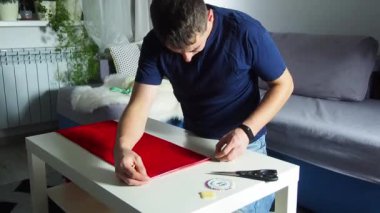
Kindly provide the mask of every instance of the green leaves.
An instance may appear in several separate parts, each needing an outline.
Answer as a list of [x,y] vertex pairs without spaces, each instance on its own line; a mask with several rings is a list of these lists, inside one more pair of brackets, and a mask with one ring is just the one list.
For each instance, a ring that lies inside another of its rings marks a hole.
[[60,81],[73,85],[83,85],[92,82],[99,82],[99,63],[96,57],[99,48],[89,36],[82,22],[75,21],[71,19],[65,5],[64,0],[56,0],[56,12],[49,14],[49,26],[57,33],[58,43],[57,50],[65,50],[69,49],[72,50],[67,56],[68,68],[67,72],[59,77]]

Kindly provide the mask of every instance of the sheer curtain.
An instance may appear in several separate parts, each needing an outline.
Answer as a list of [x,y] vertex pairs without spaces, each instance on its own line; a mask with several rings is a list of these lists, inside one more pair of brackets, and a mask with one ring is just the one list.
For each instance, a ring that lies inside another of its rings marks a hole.
[[85,26],[89,34],[97,44],[102,52],[108,47],[118,45],[124,43],[141,41],[146,34],[151,29],[151,25],[149,11],[151,0],[82,0],[83,7],[84,21]]

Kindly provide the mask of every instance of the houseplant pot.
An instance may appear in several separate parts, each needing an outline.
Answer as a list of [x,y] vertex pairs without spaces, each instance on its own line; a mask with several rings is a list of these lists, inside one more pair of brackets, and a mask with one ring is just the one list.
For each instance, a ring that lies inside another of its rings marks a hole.
[[18,12],[19,4],[18,0],[0,0],[0,20],[3,21],[16,21],[18,17]]
[[35,5],[36,11],[40,20],[48,21],[49,17],[49,14],[54,14],[56,9],[56,1],[54,0],[37,0],[36,2],[35,0]]

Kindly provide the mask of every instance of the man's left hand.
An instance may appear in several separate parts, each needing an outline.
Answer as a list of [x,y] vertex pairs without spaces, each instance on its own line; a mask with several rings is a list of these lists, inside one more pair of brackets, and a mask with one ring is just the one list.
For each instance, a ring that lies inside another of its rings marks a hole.
[[233,130],[232,130],[222,137],[216,145],[215,156],[215,158],[221,161],[229,161],[233,160],[244,153],[249,143],[249,139],[248,137],[242,129],[238,128],[237,128]]

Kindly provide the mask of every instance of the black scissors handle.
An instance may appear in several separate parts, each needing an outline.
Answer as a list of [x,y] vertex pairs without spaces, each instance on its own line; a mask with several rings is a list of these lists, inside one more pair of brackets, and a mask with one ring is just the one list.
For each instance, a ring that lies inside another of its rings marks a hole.
[[252,179],[259,180],[267,182],[278,181],[277,170],[266,169],[262,169],[260,170],[253,170],[241,171],[237,171],[236,174],[240,177],[242,177]]

